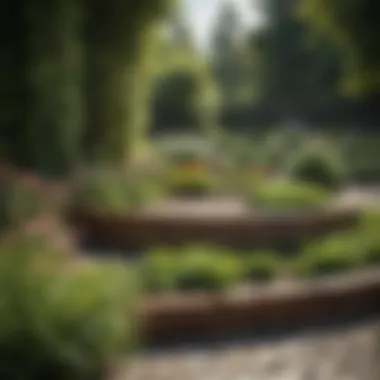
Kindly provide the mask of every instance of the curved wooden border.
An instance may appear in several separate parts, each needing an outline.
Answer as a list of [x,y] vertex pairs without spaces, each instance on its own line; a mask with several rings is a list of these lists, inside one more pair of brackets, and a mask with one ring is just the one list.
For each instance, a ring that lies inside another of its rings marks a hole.
[[380,269],[359,273],[342,275],[328,279],[297,281],[286,284],[278,284],[263,286],[250,286],[243,292],[216,294],[209,294],[205,293],[152,296],[145,299],[140,306],[140,316],[144,323],[145,338],[150,342],[167,341],[172,338],[177,339],[183,336],[197,336],[210,337],[253,329],[257,331],[264,328],[288,328],[308,325],[316,322],[327,321],[333,318],[346,318],[353,315],[380,312]]
[[203,242],[238,248],[277,243],[317,237],[321,235],[353,226],[358,223],[360,215],[357,210],[323,210],[305,214],[296,214],[246,215],[230,218],[219,218],[189,217],[178,215],[174,217],[155,217],[138,213],[126,215],[109,214],[98,212],[81,212],[76,215],[73,222],[94,245],[103,246],[114,249],[131,250],[139,250],[160,245],[170,245],[185,244],[191,242]]

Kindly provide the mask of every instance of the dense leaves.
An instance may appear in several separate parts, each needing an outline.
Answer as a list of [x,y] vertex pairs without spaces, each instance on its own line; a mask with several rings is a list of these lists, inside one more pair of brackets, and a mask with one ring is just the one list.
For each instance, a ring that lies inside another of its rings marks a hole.
[[170,0],[129,2],[116,0],[108,1],[51,1],[37,0],[29,1],[19,0],[5,2],[2,38],[0,42],[1,56],[1,117],[0,152],[1,156],[21,166],[34,169],[46,175],[68,174],[83,158],[98,161],[124,162],[130,159],[146,132],[147,94],[150,87],[149,67],[157,24],[176,2]]
[[302,0],[302,13],[306,20],[320,31],[333,39],[342,50],[344,54],[344,60],[347,72],[346,90],[356,93],[359,92],[378,92],[380,88],[380,57],[377,37],[379,33],[379,22],[378,18],[380,11],[380,5],[378,1],[374,0],[352,0],[348,1],[340,0]]
[[225,2],[221,9],[212,35],[210,60],[212,72],[220,87],[221,91],[221,96],[224,106],[241,103],[248,100],[252,93],[252,83],[246,80],[251,75],[249,58],[246,45],[244,40],[241,36],[241,24],[239,15],[235,4]]
[[334,99],[339,75],[339,67],[340,63],[327,40],[313,38],[307,25],[297,17],[298,1],[290,0],[271,0],[260,2],[263,11],[266,16],[267,22],[263,27],[252,33],[251,44],[252,57],[256,62],[258,94],[262,101],[272,104],[283,112],[285,117],[292,117],[293,112],[312,103],[324,104],[328,100]]
[[115,363],[128,349],[132,338],[132,316],[133,284],[125,270],[116,266],[91,266],[74,269],[69,256],[56,251],[45,241],[31,236],[18,236],[17,240],[11,240],[0,245],[0,293],[2,301],[0,305],[0,375],[3,380],[28,378],[34,380],[45,378],[63,379],[103,379],[107,377]]

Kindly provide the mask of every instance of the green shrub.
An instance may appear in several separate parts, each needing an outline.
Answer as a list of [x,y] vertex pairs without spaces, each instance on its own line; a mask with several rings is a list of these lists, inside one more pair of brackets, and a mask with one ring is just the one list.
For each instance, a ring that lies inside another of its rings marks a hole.
[[376,264],[374,265],[380,264],[380,239],[376,239],[378,240],[371,241],[366,244],[366,249],[364,253],[364,260],[365,264],[370,264],[368,265]]
[[281,267],[281,262],[278,256],[272,252],[254,252],[246,257],[244,261],[244,270],[245,276],[248,280],[257,281],[268,281],[273,279],[278,274]]
[[332,274],[346,271],[362,265],[361,251],[363,248],[359,243],[355,236],[351,236],[347,234],[343,234],[327,238],[321,241],[311,244],[305,248],[296,264],[296,270],[298,274],[303,275],[316,276],[328,274]]
[[321,149],[317,150],[311,150],[303,151],[294,161],[290,167],[289,172],[290,177],[294,180],[318,185],[333,190],[340,188],[346,180],[346,169],[343,158],[328,151],[325,151]]
[[363,260],[363,264],[368,265],[375,265],[380,264],[380,241],[379,230],[376,231],[368,229],[369,230],[359,230],[357,233],[357,238],[360,243],[362,260]]
[[185,168],[183,169],[176,170],[169,174],[169,178],[167,184],[168,189],[169,193],[177,195],[181,195],[198,196],[205,195],[210,193],[214,187],[213,181],[210,175],[206,170],[194,171]]
[[180,253],[175,251],[174,249],[158,248],[147,253],[142,260],[139,273],[142,280],[145,291],[152,292],[160,292],[174,290],[176,283],[176,278],[179,268]]
[[362,212],[361,218],[359,226],[359,231],[369,233],[375,235],[377,235],[380,230],[380,211],[379,207],[374,209],[368,210]]
[[242,277],[242,272],[241,261],[229,253],[208,247],[194,246],[183,249],[173,250],[167,249],[157,249],[150,252],[142,260],[140,273],[146,291],[153,292],[168,291],[177,289],[185,291],[210,290],[220,290],[239,281]]
[[328,193],[322,189],[303,184],[288,182],[273,181],[269,182],[261,182],[256,184],[251,193],[251,203],[268,208],[279,209],[293,209],[311,207],[319,207],[324,205],[328,201],[329,197]]
[[206,247],[189,247],[183,254],[179,271],[176,277],[176,287],[181,290],[186,291],[192,291],[205,290],[214,291],[223,289],[238,282],[242,277],[242,271],[241,262],[231,254],[226,252],[214,251]]
[[0,248],[0,379],[54,379],[61,380],[70,379],[79,380],[106,379],[108,370],[126,351],[132,339],[132,285],[129,281],[130,277],[120,267],[110,268],[103,266],[88,266],[81,268],[74,268],[73,260],[52,251],[40,241],[19,239],[16,243],[10,242]]
[[111,175],[107,174],[86,177],[80,180],[75,189],[74,200],[74,207],[78,206],[93,209],[102,209],[113,212],[122,212],[142,205],[147,202],[160,197],[160,192],[159,188],[147,180],[138,178],[130,178],[124,173],[112,173]]

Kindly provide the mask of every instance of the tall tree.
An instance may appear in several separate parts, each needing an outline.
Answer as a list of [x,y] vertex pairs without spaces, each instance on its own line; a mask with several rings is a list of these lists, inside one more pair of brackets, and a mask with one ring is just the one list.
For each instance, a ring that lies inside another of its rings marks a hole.
[[81,93],[80,88],[82,67],[81,66],[81,30],[82,10],[77,0],[60,1],[54,0],[47,2],[43,0],[7,0],[3,5],[2,20],[1,24],[4,29],[0,40],[1,58],[1,104],[2,124],[0,134],[4,147],[3,155],[8,159],[23,167],[31,167],[47,174],[67,172],[74,164],[79,152],[79,140],[81,124]]
[[153,101],[155,106],[156,114],[165,115],[163,123],[174,125],[178,128],[196,128],[202,131],[212,129],[215,122],[216,112],[218,103],[217,92],[207,62],[196,47],[184,14],[179,11],[169,20],[170,31],[169,37],[163,47],[161,59],[161,70],[157,73]]
[[319,31],[323,33],[334,41],[341,50],[343,54],[346,72],[346,78],[345,87],[347,91],[355,93],[372,92],[378,93],[380,89],[380,51],[378,47],[378,37],[380,30],[380,3],[376,0],[303,0],[301,4],[301,13],[306,20]]
[[258,31],[254,31],[251,39],[254,58],[257,62],[257,86],[263,100],[276,105],[280,108],[291,110],[311,102],[321,102],[335,96],[337,83],[339,78],[339,61],[335,55],[335,51],[329,45],[328,41],[317,39],[313,40],[308,28],[298,17],[298,10],[299,0],[262,0],[261,5],[266,18],[266,24]]
[[[0,91],[0,108],[1,114],[0,147],[2,156],[16,164],[46,173],[66,173],[74,167],[84,148],[87,157],[113,163],[123,163],[135,154],[135,148],[144,138],[147,123],[149,78],[147,74],[153,59],[156,23],[175,4],[175,0],[146,0],[135,2],[120,0],[49,0],[6,0],[1,12],[0,63],[1,76]],[[82,85],[84,75],[86,79],[85,92]]]
[[146,117],[148,109],[149,62],[147,58],[154,49],[152,45],[156,44],[157,23],[166,12],[174,5],[173,0],[141,0],[133,2],[122,0],[88,0],[86,4],[89,13],[86,31],[87,59],[87,84],[86,88],[87,100],[87,131],[85,143],[89,157],[120,164],[127,162],[137,154],[138,148],[143,144],[147,131],[147,121]]
[[230,2],[224,2],[217,19],[211,42],[211,63],[213,73],[220,87],[222,100],[223,104],[228,105],[236,103],[240,100],[240,96],[243,92],[247,83],[248,63],[245,59],[245,47],[241,38],[241,20],[236,5]]

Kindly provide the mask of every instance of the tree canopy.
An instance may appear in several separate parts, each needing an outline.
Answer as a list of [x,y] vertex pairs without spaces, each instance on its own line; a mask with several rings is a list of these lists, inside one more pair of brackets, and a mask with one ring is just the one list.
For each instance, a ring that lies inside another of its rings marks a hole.
[[380,3],[376,0],[302,0],[301,5],[301,14],[306,21],[318,31],[330,37],[336,44],[343,54],[346,72],[345,90],[351,93],[358,93],[379,92],[380,88],[380,51],[378,47],[378,37],[380,30],[379,18],[380,10]]

